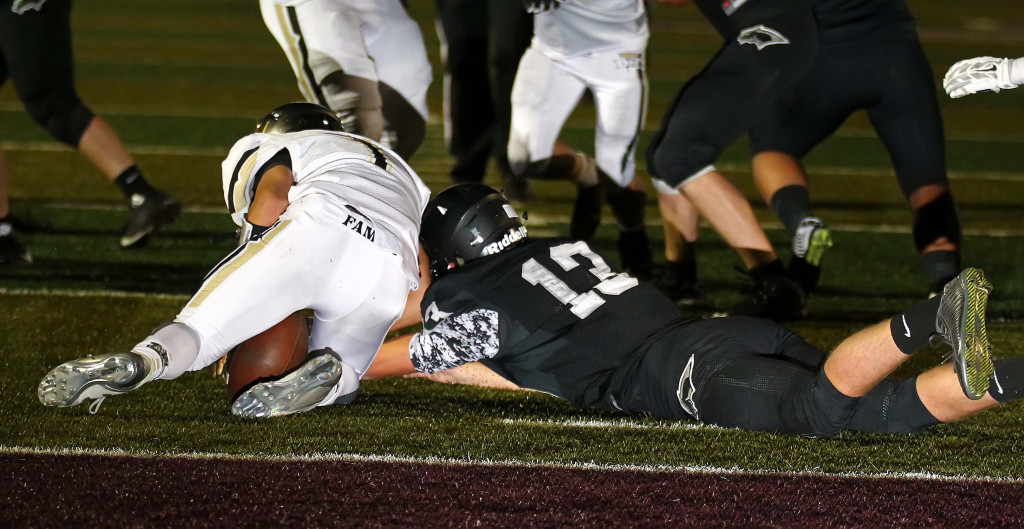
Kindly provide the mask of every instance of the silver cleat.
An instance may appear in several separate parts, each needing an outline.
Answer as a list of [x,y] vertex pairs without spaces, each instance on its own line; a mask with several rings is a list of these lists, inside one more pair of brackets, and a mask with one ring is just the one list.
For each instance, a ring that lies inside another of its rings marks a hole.
[[77,405],[88,399],[96,399],[100,401],[107,396],[121,394],[132,390],[139,386],[146,374],[146,367],[144,359],[135,353],[114,353],[95,356],[89,356],[64,363],[52,370],[43,378],[38,387],[38,396],[41,403],[49,407],[68,407]]
[[237,416],[248,418],[259,418],[281,416],[307,411],[315,407],[326,398],[337,383],[341,380],[344,369],[342,362],[332,354],[328,353],[312,357],[292,372],[278,379],[257,384],[240,394],[232,405],[232,413]]
[[965,395],[974,400],[980,399],[988,390],[990,381],[994,371],[991,355],[991,345],[987,337],[985,314],[986,305],[992,286],[980,269],[967,268],[944,287],[936,321],[936,329],[944,340],[952,347],[952,362]]

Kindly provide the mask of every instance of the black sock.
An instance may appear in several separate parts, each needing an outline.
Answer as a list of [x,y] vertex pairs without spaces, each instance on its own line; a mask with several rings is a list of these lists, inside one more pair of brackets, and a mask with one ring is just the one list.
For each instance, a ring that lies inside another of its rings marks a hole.
[[938,295],[924,302],[920,303],[897,315],[890,320],[890,333],[897,347],[905,354],[909,355],[914,353],[929,343],[930,337],[936,333],[936,322],[938,310],[942,296]]
[[137,166],[133,165],[121,173],[114,181],[114,182],[126,198],[130,200],[133,195],[138,194],[148,197],[159,195],[160,193],[148,183]]
[[921,258],[927,275],[929,280],[930,287],[932,292],[941,293],[944,285],[957,276],[961,270],[960,254],[956,251],[944,250],[938,250],[924,254]]
[[1003,403],[1019,399],[1024,397],[1024,357],[994,360],[994,376],[990,383],[989,394],[998,402]]
[[671,277],[676,278],[683,283],[697,283],[697,264],[695,260],[684,260],[682,261],[668,261],[667,264]]
[[770,200],[772,210],[784,225],[790,236],[795,236],[798,227],[802,219],[813,215],[810,201],[808,188],[801,185],[788,185],[777,190],[772,196]]

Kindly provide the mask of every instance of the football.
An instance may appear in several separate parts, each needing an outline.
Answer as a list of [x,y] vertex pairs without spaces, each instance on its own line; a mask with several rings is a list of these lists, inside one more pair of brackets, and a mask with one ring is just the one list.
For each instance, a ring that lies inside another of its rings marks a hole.
[[228,354],[225,370],[227,392],[232,402],[243,391],[259,381],[275,378],[294,369],[303,363],[307,358],[309,337],[309,328],[306,317],[300,312],[295,312],[277,324],[263,332],[241,343]]

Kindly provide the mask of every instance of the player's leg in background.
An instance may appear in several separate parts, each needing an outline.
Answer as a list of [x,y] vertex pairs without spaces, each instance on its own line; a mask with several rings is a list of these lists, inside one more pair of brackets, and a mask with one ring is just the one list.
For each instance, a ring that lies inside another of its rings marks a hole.
[[862,105],[859,101],[870,96],[857,93],[857,78],[866,76],[861,70],[852,70],[856,65],[843,60],[843,56],[834,54],[830,43],[823,43],[816,60],[801,80],[773,104],[771,110],[752,127],[750,133],[753,177],[760,194],[782,223],[790,236],[792,253],[788,267],[790,275],[809,293],[817,287],[823,254],[832,245],[831,232],[825,223],[814,214],[810,197],[809,179],[800,160],[815,146],[833,133],[852,112]]
[[[720,235],[735,249],[753,274],[754,290],[734,311],[772,317],[797,317],[804,312],[803,292],[798,285],[787,278],[785,269],[758,223],[748,202],[731,183],[711,166],[722,150],[746,131],[788,87],[802,76],[813,61],[817,48],[816,25],[810,12],[795,17],[772,19],[770,25],[787,37],[790,43],[765,46],[759,50],[756,46],[735,41],[726,44],[704,71],[685,86],[665,115],[661,127],[647,150],[648,169],[661,193],[682,192]],[[788,309],[780,311],[777,303],[757,302],[775,295],[771,291],[787,292],[780,297],[791,298],[784,305]]]
[[950,190],[946,169],[944,133],[931,69],[917,40],[909,38],[893,41],[888,44],[889,80],[885,96],[880,103],[868,110],[868,116],[890,154],[900,187],[907,198],[913,214],[914,243],[921,257],[928,279],[931,292],[937,292],[961,270],[961,229],[958,211]]
[[151,233],[174,221],[180,213],[180,206],[148,182],[126,150],[119,137],[106,121],[92,113],[80,100],[74,86],[70,16],[71,2],[51,2],[42,6],[40,10],[29,10],[19,16],[5,9],[0,18],[5,67],[30,117],[55,139],[77,150],[120,189],[128,202],[129,218],[120,241],[121,247],[130,247],[145,243]]
[[380,0],[370,3],[362,10],[368,14],[362,16],[363,34],[369,55],[375,65],[383,107],[385,134],[385,143],[403,158],[407,160],[416,152],[424,139],[428,114],[427,91],[432,80],[432,72],[421,32],[417,23],[410,18],[400,0]]
[[9,201],[9,173],[7,169],[6,160],[2,150],[0,150],[0,265],[32,264],[32,255],[15,230],[14,219],[10,216]]
[[440,43],[441,59],[444,67],[442,112],[445,144],[456,161],[451,171],[452,182],[483,182],[488,159],[494,149],[495,133],[495,107],[492,96],[489,55],[490,51],[488,35],[489,19],[489,2],[477,0],[437,0],[437,32]]
[[517,70],[523,55],[529,46],[533,33],[533,16],[525,11],[521,3],[498,0],[489,0],[488,4],[494,75],[493,82],[493,105],[495,118],[493,155],[504,184],[502,191],[509,199],[526,201],[531,195],[528,180],[515,177],[510,169],[507,151],[511,119],[511,96]]
[[696,307],[705,303],[698,281],[697,252],[697,244],[699,233],[699,215],[696,209],[685,196],[677,192],[667,193],[658,192],[658,204],[663,226],[665,243],[664,249],[666,262],[665,267],[655,267],[653,283],[661,292],[681,305]]
[[511,122],[507,153],[511,171],[517,176],[545,180],[567,180],[577,185],[577,198],[570,225],[570,236],[581,239],[589,238],[599,225],[601,203],[596,164],[593,159],[556,140],[566,120],[579,101],[586,87],[585,83],[539,51],[530,47],[522,57],[511,95]]
[[281,48],[288,60],[296,77],[298,89],[306,101],[327,107],[337,113],[347,130],[378,141],[382,138],[384,119],[376,69],[367,52],[356,11],[338,3],[324,0],[315,0],[292,6],[280,4],[272,0],[260,0],[260,8],[266,26]]
[[653,258],[645,227],[647,197],[642,180],[635,177],[636,149],[645,120],[648,95],[648,87],[644,63],[646,42],[635,47],[593,54],[570,65],[582,77],[586,78],[593,92],[597,114],[595,133],[595,159],[599,176],[604,188],[604,195],[613,212],[619,229],[618,248],[623,269],[641,279],[651,279],[653,274]]

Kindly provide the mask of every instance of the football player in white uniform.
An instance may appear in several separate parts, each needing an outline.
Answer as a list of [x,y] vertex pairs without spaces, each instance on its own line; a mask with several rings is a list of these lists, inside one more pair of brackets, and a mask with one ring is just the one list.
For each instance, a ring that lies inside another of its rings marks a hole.
[[1024,57],[1013,59],[984,56],[959,61],[951,66],[944,77],[943,86],[948,95],[953,98],[958,98],[984,91],[998,92],[1002,90],[1012,89],[1024,84]]
[[[419,287],[418,242],[419,220],[430,192],[412,169],[393,152],[365,138],[341,132],[342,125],[329,109],[309,103],[293,103],[278,108],[261,121],[258,132],[238,140],[222,165],[225,202],[234,222],[242,227],[241,245],[211,271],[198,291],[172,322],[162,325],[128,352],[89,356],[64,363],[47,374],[37,388],[43,405],[66,408],[94,398],[94,411],[106,396],[127,392],[155,379],[168,380],[213,364],[237,344],[269,328],[297,310],[310,308],[315,312],[310,335],[310,358],[299,368],[279,380],[258,384],[236,397],[231,412],[244,417],[264,417],[303,412],[316,406],[351,402],[359,386],[359,378],[368,367],[387,332],[403,313],[410,291]],[[414,299],[410,314],[416,319],[418,308]]]
[[[599,225],[602,190],[614,212],[620,228],[619,247],[625,269],[639,276],[649,275],[651,263],[650,251],[644,227],[644,207],[647,200],[642,181],[635,179],[635,151],[645,118],[648,91],[644,58],[649,35],[644,0],[587,0],[541,1],[525,2],[534,15],[534,37],[520,63],[512,93],[512,114],[508,153],[511,169],[516,175],[542,179],[569,179],[580,187],[570,231],[573,238],[589,239]],[[556,141],[564,123],[587,89],[593,94],[597,112],[594,160]]]
[[260,8],[266,25],[285,53],[297,78],[299,90],[307,101],[325,106],[335,111],[348,131],[379,141],[406,159],[416,152],[424,137],[428,110],[426,96],[432,75],[422,36],[418,26],[407,14],[400,0],[260,0]]

